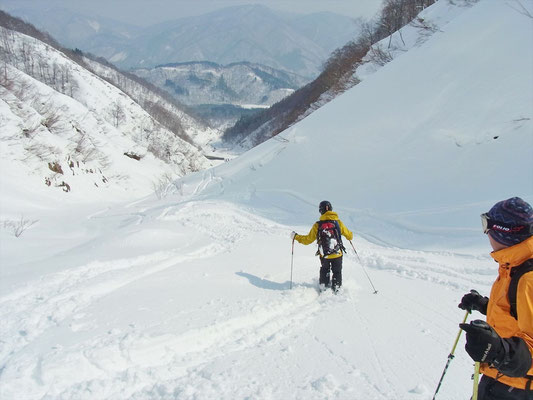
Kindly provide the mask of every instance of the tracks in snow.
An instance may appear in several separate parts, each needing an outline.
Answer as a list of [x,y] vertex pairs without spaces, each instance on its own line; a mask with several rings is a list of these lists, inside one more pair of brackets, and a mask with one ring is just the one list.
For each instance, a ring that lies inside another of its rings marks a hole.
[[[49,332],[62,332],[67,336],[72,328],[67,325],[100,299],[126,286],[170,268],[176,268],[174,278],[187,275],[178,266],[232,251],[233,246],[239,242],[260,235],[282,236],[287,228],[234,208],[221,210],[220,204],[205,202],[199,206],[193,202],[181,207],[167,207],[155,217],[155,221],[178,223],[180,228],[194,229],[212,240],[209,245],[183,253],[184,249],[158,252],[136,257],[94,262],[45,276],[13,291],[0,298],[0,313],[3,323],[0,329],[0,385],[9,381],[9,391],[2,394],[17,396],[16,387],[26,387],[28,398],[40,399],[46,396],[58,398],[178,398],[173,388],[186,386],[188,381],[197,382],[205,381],[205,366],[215,365],[218,360],[231,358],[232,354],[255,353],[262,346],[279,348],[290,338],[302,339],[309,324],[324,314],[324,307],[338,309],[341,317],[357,318],[367,350],[365,363],[379,376],[388,377],[394,373],[380,361],[381,357],[375,344],[369,320],[358,314],[354,299],[318,298],[315,290],[301,286],[291,291],[276,291],[260,301],[244,300],[232,305],[233,316],[218,319],[215,314],[209,321],[195,327],[177,330],[159,328],[157,333],[134,329],[80,336],[79,341],[49,349],[39,348],[37,342]],[[426,257],[424,253],[368,246],[360,251],[364,264],[374,270],[386,270],[408,279],[420,279],[454,287],[466,285],[468,274],[457,267],[451,256],[445,255],[437,262],[435,257]],[[382,390],[379,386],[394,387],[392,380],[378,381],[354,364],[352,360],[339,354],[322,339],[316,339],[318,346],[325,347],[331,359],[336,357],[339,366],[353,376],[368,393],[385,398],[392,392]],[[310,382],[322,390],[331,383],[328,377]],[[481,267],[480,281],[484,281],[482,265],[486,260],[468,259]],[[402,313],[406,315],[417,314],[404,307]],[[383,298],[390,305],[394,304],[394,298]],[[195,398],[192,390],[190,397],[185,393],[180,398]]]

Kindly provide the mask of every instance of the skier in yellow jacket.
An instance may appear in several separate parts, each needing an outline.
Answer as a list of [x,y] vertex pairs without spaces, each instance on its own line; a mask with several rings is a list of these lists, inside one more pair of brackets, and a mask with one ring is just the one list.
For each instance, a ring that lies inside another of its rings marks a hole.
[[[319,279],[320,289],[321,291],[330,286],[335,293],[342,286],[342,253],[346,251],[342,243],[341,235],[345,236],[348,240],[353,240],[353,233],[347,229],[336,213],[332,209],[332,204],[328,201],[322,201],[319,205],[320,219],[312,227],[310,231],[307,235],[298,235],[294,230],[291,234],[291,238],[306,246],[317,240],[318,245],[318,249],[317,253],[320,257],[321,265]],[[332,271],[333,275],[330,283],[330,271]]]
[[518,196],[496,203],[488,213],[482,215],[483,227],[493,249],[491,256],[499,265],[498,277],[492,287],[489,298],[482,296],[474,290],[464,295],[458,307],[469,311],[476,310],[486,315],[486,321],[476,320],[468,324],[460,324],[461,328],[466,331],[466,350],[473,360],[480,362],[483,375],[479,385],[478,400],[494,400],[533,399],[533,265],[533,208]]

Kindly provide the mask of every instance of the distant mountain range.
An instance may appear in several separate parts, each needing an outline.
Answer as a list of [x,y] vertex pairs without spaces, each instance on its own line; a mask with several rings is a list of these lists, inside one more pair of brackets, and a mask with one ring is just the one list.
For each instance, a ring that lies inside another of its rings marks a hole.
[[210,62],[189,62],[168,64],[149,69],[137,69],[132,72],[159,87],[164,89],[179,101],[188,105],[211,104],[230,104],[245,106],[251,105],[262,106],[271,106],[307,82],[303,77],[261,65],[245,62],[229,64],[225,66]]
[[352,18],[326,12],[304,15],[275,12],[265,6],[250,5],[226,8],[199,16],[183,18],[145,28],[136,27],[104,18],[77,14],[64,10],[38,11],[20,8],[9,12],[25,19],[50,33],[64,45],[102,56],[121,68],[149,68],[168,63],[196,61],[209,61],[221,64],[228,64],[245,61],[266,65],[274,68],[292,72],[310,79],[316,76],[331,52],[355,37],[358,26]]
[[149,69],[136,69],[131,72],[166,91],[178,101],[191,107],[196,113],[213,126],[220,128],[228,127],[236,122],[241,116],[250,114],[259,108],[266,108],[278,102],[306,83],[306,79],[295,74],[275,69],[259,64],[245,62],[229,64],[225,66],[210,62],[189,62],[168,64]]

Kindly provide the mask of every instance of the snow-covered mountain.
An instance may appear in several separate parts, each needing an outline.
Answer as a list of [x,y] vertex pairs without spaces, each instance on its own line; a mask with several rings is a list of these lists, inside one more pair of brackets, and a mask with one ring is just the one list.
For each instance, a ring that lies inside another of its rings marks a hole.
[[215,63],[205,62],[192,62],[162,65],[151,69],[139,69],[132,71],[137,75],[166,90],[178,100],[186,105],[213,104],[231,104],[245,106],[269,106],[285,97],[307,81],[303,77],[261,65],[244,62],[231,64],[224,66]]
[[[58,49],[37,39],[1,26],[0,35],[2,39],[0,46],[3,64],[0,91],[2,130],[2,169],[15,167],[9,184],[17,185],[18,175],[29,175],[34,190],[41,192],[56,190],[68,192],[75,197],[84,197],[87,190],[100,190],[103,197],[120,193],[125,196],[152,192],[161,180],[168,180],[210,166],[200,147],[218,134],[197,121],[153,91],[111,67],[86,58],[80,54]],[[3,13],[2,22],[25,25]]]
[[322,64],[332,50],[345,43],[355,34],[357,27],[354,21],[347,17],[337,16],[336,24],[330,25],[331,20],[323,21],[319,18],[312,17],[311,24],[320,21],[317,30],[321,31],[324,37],[321,42],[316,42],[308,36],[301,18],[296,18],[294,27],[291,19],[283,14],[275,12],[264,6],[254,5],[232,7],[196,17],[191,17],[152,28],[141,37],[137,38],[129,47],[109,58],[121,66],[151,66],[171,62],[202,61],[206,60],[222,64],[246,61],[265,65],[275,68],[290,71],[306,77],[312,77],[317,74]]
[[422,17],[418,15],[421,9],[433,4],[436,0],[428,0],[418,3],[418,7],[401,7],[402,2],[386,2],[381,12],[371,21],[365,24],[355,39],[334,51],[325,63],[323,70],[318,77],[297,90],[269,108],[250,115],[243,116],[236,124],[225,129],[224,141],[236,143],[242,150],[247,150],[267,140],[290,127],[358,83],[377,70],[411,48],[420,46],[438,31],[438,27],[455,16],[452,12],[435,21],[432,16]]
[[[236,165],[229,165],[216,170],[219,181],[212,189],[216,193],[222,185],[225,193],[234,194],[232,181],[244,192],[240,196],[256,198],[260,192],[278,191],[280,187],[290,187],[294,181],[306,187],[303,197],[317,204],[333,179],[335,190],[330,196],[341,207],[354,213],[360,229],[397,245],[416,246],[423,241],[438,242],[441,234],[443,243],[456,234],[456,241],[464,243],[470,233],[466,226],[477,227],[479,216],[472,210],[513,194],[527,196],[533,194],[533,90],[533,54],[531,50],[531,20],[521,8],[506,4],[496,5],[490,0],[475,2],[464,0],[454,5],[441,0],[418,16],[432,26],[431,33],[421,37],[419,27],[408,26],[402,29],[402,39],[397,32],[390,42],[403,41],[407,44],[391,53],[393,60],[383,66],[372,62],[364,64],[354,72],[363,81],[315,111],[276,138],[247,152],[236,162],[249,163],[249,169],[242,167],[243,177],[237,181],[233,175]],[[317,166],[326,146],[334,153],[334,171]],[[275,162],[258,161],[260,152],[276,154]],[[223,184],[224,168],[228,168],[231,180]],[[436,220],[438,225],[432,238],[427,232]],[[382,220],[396,221],[385,230]],[[517,39],[509,43],[504,32]],[[500,19],[495,10],[499,10],[507,17]],[[409,235],[399,235],[405,228]],[[389,39],[380,44],[387,46]]]
[[[257,5],[234,6],[199,16],[182,18],[153,26],[138,31],[122,24],[113,25],[110,21],[93,16],[71,15],[66,9],[50,18],[25,9],[21,7],[13,10],[17,15],[22,15],[37,26],[50,32],[62,42],[105,58],[121,68],[148,68],[169,63],[199,61],[209,61],[224,65],[244,61],[257,63],[292,72],[310,78],[315,76],[330,53],[353,38],[358,28],[355,22],[347,17],[331,13],[322,13],[303,15],[275,12],[265,6]],[[63,22],[57,25],[58,18]]]
[[[11,399],[221,399],[300,399],[431,400],[465,313],[456,307],[463,294],[474,288],[487,295],[498,268],[489,255],[489,246],[478,217],[496,201],[518,195],[533,204],[533,67],[532,2],[439,0],[420,15],[434,22],[435,32],[418,46],[411,47],[379,69],[366,72],[363,81],[279,135],[230,162],[180,179],[166,197],[150,196],[125,203],[112,198],[98,199],[93,191],[86,194],[88,202],[58,202],[32,192],[31,177],[17,171],[18,164],[2,163],[0,251],[0,397]],[[358,257],[350,249],[343,266],[343,294],[317,294],[318,262],[314,246],[291,248],[290,231],[305,233],[318,217],[318,202],[327,198],[353,234]],[[441,399],[470,398],[473,362],[465,352],[462,335],[437,397]],[[17,196],[3,189],[13,176],[18,182],[9,187]],[[18,238],[14,233],[27,220]],[[369,279],[379,291],[374,295]]]
[[150,69],[137,69],[132,72],[167,92],[180,102],[189,106],[219,129],[233,125],[240,117],[254,109],[266,108],[294,92],[294,90],[304,85],[307,80],[300,76],[261,65],[246,62],[230,64],[225,66],[210,62],[171,63]]
[[127,41],[140,33],[142,29],[140,27],[124,23],[117,20],[95,15],[87,15],[51,5],[39,5],[33,4],[29,6],[20,2],[13,7],[6,9],[9,13],[33,24],[40,29],[47,32],[59,41],[64,47],[85,49],[100,48],[115,48],[126,45]]

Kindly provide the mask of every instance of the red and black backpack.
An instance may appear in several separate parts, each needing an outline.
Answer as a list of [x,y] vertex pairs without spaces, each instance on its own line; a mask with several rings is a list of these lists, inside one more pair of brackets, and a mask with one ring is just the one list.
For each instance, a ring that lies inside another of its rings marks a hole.
[[342,251],[346,252],[342,242],[340,226],[337,220],[321,220],[317,222],[318,226],[317,237],[318,249],[317,253],[322,257],[327,256],[333,254],[337,254]]

